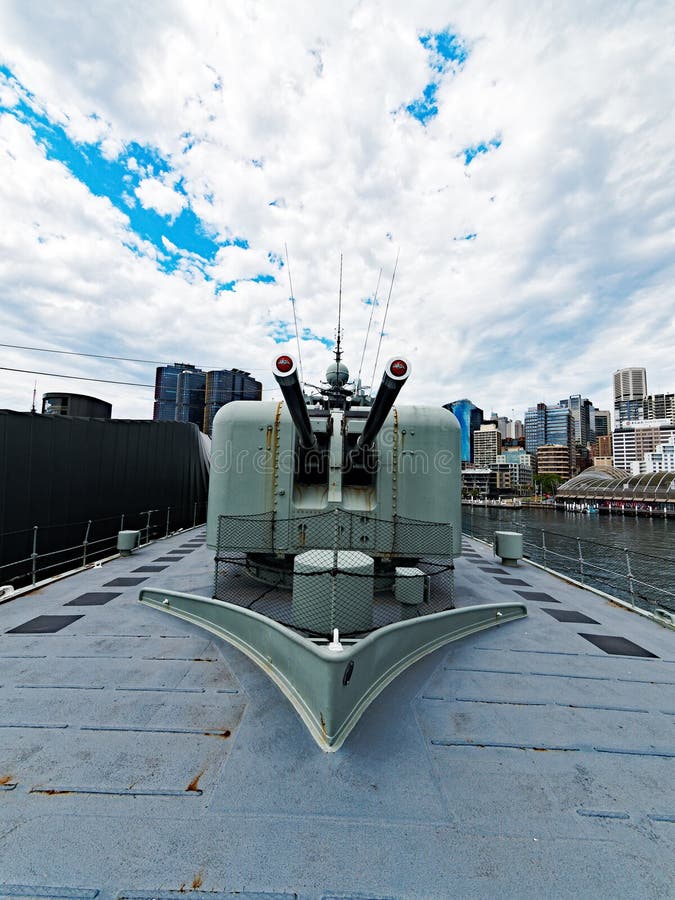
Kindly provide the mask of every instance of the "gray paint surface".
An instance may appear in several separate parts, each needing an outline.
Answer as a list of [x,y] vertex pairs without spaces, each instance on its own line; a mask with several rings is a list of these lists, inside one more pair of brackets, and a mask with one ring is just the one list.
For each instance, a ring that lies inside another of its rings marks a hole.
[[[675,713],[675,636],[671,632],[526,565],[517,570],[529,587],[599,621],[597,626],[558,622],[540,608],[550,602],[523,598],[530,588],[513,589],[460,558],[456,564],[457,605],[526,600],[528,618],[442,648],[403,673],[372,703],[339,754],[320,752],[279,690],[240,652],[183,621],[162,617],[138,603],[138,588],[124,589],[113,601],[86,609],[82,618],[56,634],[26,635],[5,633],[37,615],[62,615],[64,604],[181,545],[185,535],[179,535],[0,606],[0,876],[0,896],[116,897],[179,897],[181,889],[196,897],[247,896],[442,898],[451,897],[670,897],[675,876],[675,799],[673,792]],[[213,557],[203,546],[143,585],[209,595]],[[658,655],[655,660],[605,655],[578,632],[623,636]],[[486,548],[465,540],[486,561],[494,561]]]

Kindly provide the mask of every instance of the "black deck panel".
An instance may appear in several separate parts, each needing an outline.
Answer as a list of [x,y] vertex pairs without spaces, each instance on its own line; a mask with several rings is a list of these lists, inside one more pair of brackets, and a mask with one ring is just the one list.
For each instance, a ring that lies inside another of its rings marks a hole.
[[586,615],[575,610],[565,609],[552,609],[542,608],[542,611],[550,615],[559,622],[567,623],[588,624],[599,625],[600,623]]
[[127,587],[136,586],[146,580],[148,578],[122,577],[118,577],[109,582],[105,583],[102,587]]
[[158,566],[154,565],[145,565],[136,568],[132,570],[132,573],[143,572],[160,572],[165,570],[169,566],[163,565]]
[[606,653],[611,655],[628,656],[658,659],[657,655],[649,651],[630,640],[620,636],[600,635],[593,634],[579,633],[579,635],[590,642]]
[[530,586],[529,583],[521,579],[515,578],[503,577],[495,576],[497,581],[505,585],[524,587]]
[[553,597],[547,593],[529,590],[531,591],[516,590],[515,593],[519,595],[526,600],[531,600],[536,602],[559,603],[561,602]]
[[121,595],[121,592],[87,592],[63,605],[84,606],[88,606],[103,605]]
[[26,622],[7,631],[6,634],[53,634],[60,631],[84,616],[80,615],[40,615]]

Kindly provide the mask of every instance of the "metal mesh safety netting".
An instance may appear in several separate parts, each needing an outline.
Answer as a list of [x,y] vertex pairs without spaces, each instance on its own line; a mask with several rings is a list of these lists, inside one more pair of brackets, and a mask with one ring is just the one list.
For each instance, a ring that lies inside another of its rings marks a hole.
[[450,609],[454,606],[452,526],[446,523],[434,523],[400,518],[383,520],[335,508],[327,512],[283,520],[268,514],[253,516],[220,516],[215,571],[214,597],[253,610],[309,636],[329,637],[336,627],[343,636],[358,636],[395,622]]

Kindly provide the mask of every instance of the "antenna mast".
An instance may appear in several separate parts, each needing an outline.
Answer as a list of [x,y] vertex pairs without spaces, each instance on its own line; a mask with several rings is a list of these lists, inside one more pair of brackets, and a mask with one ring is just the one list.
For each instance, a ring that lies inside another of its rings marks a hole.
[[338,304],[338,317],[336,341],[335,358],[338,369],[338,373],[341,360],[341,319],[342,297],[342,281],[343,259],[343,255],[341,252],[340,257],[339,291]]
[[392,292],[397,269],[400,251],[400,247],[399,247],[396,258],[391,281],[381,330],[375,362],[372,375],[371,384],[375,384],[375,378],[378,361],[388,313]]
[[301,356],[300,342],[296,312],[296,303],[293,291],[290,263],[287,246],[286,242],[284,245],[289,282],[290,298],[292,304],[294,324],[298,356],[298,361],[300,372],[300,379],[303,384],[304,382],[304,377]]
[[377,304],[377,298],[382,272],[382,268],[380,268],[377,281],[376,288],[372,301],[372,302],[368,326],[364,342],[363,350],[357,377],[357,386],[360,382],[361,374],[367,347],[368,340],[373,318],[374,310]]

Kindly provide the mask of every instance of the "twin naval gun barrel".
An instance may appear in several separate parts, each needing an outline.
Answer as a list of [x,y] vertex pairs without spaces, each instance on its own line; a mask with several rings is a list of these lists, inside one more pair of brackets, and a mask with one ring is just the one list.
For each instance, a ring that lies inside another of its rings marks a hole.
[[[362,434],[358,436],[357,447],[361,450],[366,450],[372,447],[401,389],[409,377],[411,369],[410,363],[402,357],[394,357],[386,364],[383,378],[365,424]],[[313,432],[295,361],[289,354],[283,354],[274,359],[273,374],[280,387],[288,409],[298,433],[301,446],[305,449],[311,449],[318,443]]]

